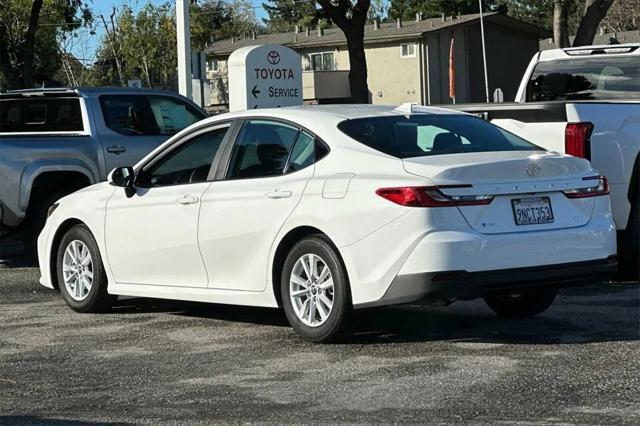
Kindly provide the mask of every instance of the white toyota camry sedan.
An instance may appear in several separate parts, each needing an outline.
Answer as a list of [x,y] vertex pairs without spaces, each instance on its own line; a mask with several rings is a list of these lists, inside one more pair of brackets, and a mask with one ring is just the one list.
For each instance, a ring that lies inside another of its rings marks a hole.
[[616,267],[615,229],[610,211],[607,182],[585,160],[546,151],[474,116],[442,109],[411,106],[339,105],[256,110],[225,114],[203,120],[178,134],[134,166],[112,170],[108,180],[65,197],[50,208],[47,223],[38,241],[42,286],[59,289],[68,306],[81,313],[104,310],[120,295],[283,308],[292,327],[305,339],[316,342],[331,341],[349,334],[352,309],[426,301],[483,298],[498,315],[524,317],[539,314],[551,305],[559,287],[606,279]]

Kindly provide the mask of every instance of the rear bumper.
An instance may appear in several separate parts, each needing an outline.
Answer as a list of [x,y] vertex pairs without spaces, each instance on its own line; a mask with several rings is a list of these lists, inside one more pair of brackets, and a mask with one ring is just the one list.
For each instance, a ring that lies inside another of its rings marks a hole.
[[382,298],[374,302],[362,304],[356,307],[361,308],[397,304],[415,303],[428,298],[449,298],[472,299],[496,293],[506,293],[519,290],[543,287],[564,287],[593,284],[614,279],[617,267],[617,262],[614,255],[606,259],[541,266],[476,272],[460,271],[433,272],[399,275],[395,278]]

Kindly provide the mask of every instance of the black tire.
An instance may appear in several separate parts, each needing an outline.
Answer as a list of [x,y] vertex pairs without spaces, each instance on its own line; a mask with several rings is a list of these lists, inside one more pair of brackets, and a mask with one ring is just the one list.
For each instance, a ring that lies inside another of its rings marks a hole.
[[[98,247],[92,234],[88,228],[84,225],[76,225],[66,232],[61,241],[57,251],[56,266],[58,285],[63,298],[70,308],[77,312],[87,313],[94,312],[99,312],[109,309],[118,297],[107,294],[107,286],[108,282]],[[65,284],[63,273],[63,261],[66,250],[70,243],[76,240],[82,242],[88,249],[91,256],[91,268],[93,275],[91,287],[85,298],[79,301],[74,298]]]
[[542,289],[534,289],[506,295],[499,295],[484,297],[486,303],[494,312],[500,316],[511,318],[527,318],[541,313],[547,310],[553,303],[557,295],[557,289],[553,288],[546,288]]
[[[348,277],[346,269],[337,251],[326,237],[320,236],[312,236],[303,239],[291,249],[284,263],[281,279],[281,291],[283,307],[289,323],[298,334],[306,340],[317,343],[326,343],[340,341],[348,338],[352,333],[352,303]],[[290,278],[297,261],[303,256],[309,254],[317,255],[329,269],[333,283],[333,305],[322,325],[311,326],[304,323],[296,314],[290,296]]]
[[59,191],[53,191],[37,190],[32,195],[24,220],[21,226],[21,235],[24,251],[26,256],[33,260],[37,260],[37,239],[45,224],[47,219],[47,214],[49,207],[61,198],[68,194],[67,192]]
[[640,201],[637,200],[632,206],[628,221],[627,228],[622,234],[622,240],[619,246],[619,279],[622,281],[640,281]]

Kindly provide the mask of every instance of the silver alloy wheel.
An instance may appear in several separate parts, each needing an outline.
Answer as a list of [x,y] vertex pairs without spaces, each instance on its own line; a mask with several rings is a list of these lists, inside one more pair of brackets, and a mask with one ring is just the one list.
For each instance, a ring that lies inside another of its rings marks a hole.
[[74,240],[70,242],[65,250],[62,263],[64,283],[66,289],[69,295],[76,301],[82,301],[87,297],[91,289],[93,280],[93,266],[91,254],[88,247],[81,240]]
[[294,310],[297,316],[306,326],[317,327],[325,323],[331,312],[334,301],[334,286],[332,275],[325,261],[316,254],[305,254],[298,259],[294,265],[290,278],[289,291],[290,299]]

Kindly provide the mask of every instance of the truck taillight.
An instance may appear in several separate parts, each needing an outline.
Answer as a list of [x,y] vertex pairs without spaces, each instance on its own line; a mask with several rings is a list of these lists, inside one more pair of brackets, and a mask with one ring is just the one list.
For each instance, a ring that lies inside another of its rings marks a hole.
[[588,122],[583,122],[579,123],[568,123],[565,130],[565,152],[570,155],[590,160],[591,156],[591,147],[590,138],[594,127],[592,123]]
[[582,181],[593,181],[594,185],[590,187],[583,188],[563,191],[566,197],[571,198],[583,198],[600,196],[609,195],[609,187],[607,177],[598,175],[599,176],[594,176],[584,177]]
[[431,186],[409,187],[403,187],[381,188],[376,190],[376,194],[390,201],[403,206],[412,207],[449,207],[462,206],[485,205],[490,204],[495,196],[489,195],[476,195],[450,196],[443,193],[440,189],[447,188],[467,188],[472,185],[451,185],[449,186]]

